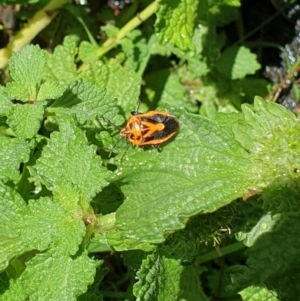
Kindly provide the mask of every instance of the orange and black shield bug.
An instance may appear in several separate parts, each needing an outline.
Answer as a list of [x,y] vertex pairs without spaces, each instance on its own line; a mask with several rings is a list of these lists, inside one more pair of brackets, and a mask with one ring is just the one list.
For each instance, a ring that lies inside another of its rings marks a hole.
[[176,134],[179,129],[179,123],[178,119],[174,116],[164,112],[156,111],[150,111],[146,113],[141,113],[136,111],[131,113],[132,115],[128,121],[125,127],[121,131],[121,135],[125,137],[130,142],[135,145],[140,146],[157,146],[167,141]]

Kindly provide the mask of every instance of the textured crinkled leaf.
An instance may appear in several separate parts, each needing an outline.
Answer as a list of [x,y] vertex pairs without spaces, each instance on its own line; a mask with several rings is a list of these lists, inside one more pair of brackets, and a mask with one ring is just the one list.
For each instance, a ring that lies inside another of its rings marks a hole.
[[244,115],[244,121],[238,121],[232,128],[236,138],[252,155],[253,165],[251,169],[253,176],[253,181],[252,188],[258,186],[265,187],[277,178],[285,178],[288,176],[295,177],[298,175],[293,171],[300,166],[300,147],[299,149],[300,138],[299,134],[300,128],[299,120],[295,117],[293,113],[287,110],[281,105],[266,102],[257,98],[254,102],[254,107],[246,104],[241,107]]
[[54,196],[54,200],[58,203],[64,208],[65,208],[67,212],[73,212],[76,207],[79,211],[76,213],[78,217],[82,216],[82,212],[78,206],[78,204],[81,200],[81,196],[75,188],[69,183],[65,183],[61,182],[59,186],[56,187],[54,193],[53,191]]
[[11,98],[26,102],[29,101],[36,101],[39,87],[39,85],[41,82],[44,69],[45,65],[45,53],[38,46],[26,45],[21,51],[13,53],[12,57],[9,62],[10,74],[11,74],[12,82],[8,83],[6,89],[7,89],[7,93]]
[[94,282],[90,285],[89,286],[87,292],[83,294],[78,297],[77,301],[103,301],[103,297],[100,290],[99,289],[99,285],[108,271],[108,269],[101,267],[103,266],[98,266],[96,270],[96,274],[94,278]]
[[178,261],[163,256],[157,253],[155,253],[147,256],[147,257],[142,263],[140,271],[137,274],[139,281],[134,285],[133,292],[136,297],[138,301],[143,300],[147,301],[154,300],[162,300],[169,301],[177,300],[181,289],[180,287],[181,275],[184,269],[184,268]]
[[[172,51],[177,57],[187,61],[187,70],[195,76],[191,80],[197,79],[202,76],[207,75],[212,65],[212,62],[216,61],[219,56],[219,50],[216,39],[215,34],[210,27],[214,28],[215,24],[208,18],[207,20],[201,22],[198,27],[194,29],[192,38],[192,42],[196,50],[187,52],[173,46],[167,45],[164,47],[160,45],[160,49],[165,47],[165,51]],[[181,74],[181,78],[186,84],[188,86],[191,79],[185,78],[184,74]],[[207,10],[206,5],[205,8],[200,8],[203,10]],[[184,67],[179,69],[184,70],[186,66],[182,66]],[[163,53],[163,55],[168,55],[166,54]]]
[[183,50],[194,50],[194,47],[192,43],[192,39],[195,21],[197,14],[198,0],[159,0],[157,6],[157,12],[156,10],[157,19],[155,25],[156,30],[158,33],[158,41],[164,45],[170,43],[175,46]]
[[241,47],[236,46],[228,49],[223,52],[220,59],[216,65],[217,70],[228,78],[233,80],[237,79],[241,79],[250,74],[254,74],[258,70],[259,70],[261,66],[257,61],[256,55],[250,52],[250,50],[243,46]]
[[[124,62],[124,67],[128,70],[132,70],[140,74],[141,70],[147,66],[142,66],[145,60],[149,59],[150,53],[149,45],[146,43],[146,39],[142,37],[142,33],[138,30],[134,30],[123,39],[121,40],[120,44],[122,48],[123,52],[121,56],[125,55]],[[154,38],[150,44],[151,46],[154,40]]]
[[97,54],[98,47],[86,41],[82,41],[79,47],[78,54],[79,58],[85,63],[93,64],[98,62],[99,60],[99,58]]
[[299,213],[284,213],[280,222],[274,230],[261,236],[252,247],[248,249],[246,253],[248,257],[246,264],[248,266],[236,266],[229,269],[232,281],[231,289],[237,290],[241,290],[249,286],[265,286],[270,290],[274,290],[280,298],[280,300],[293,300],[295,296],[300,296],[300,288],[298,284],[300,280],[300,268],[297,263],[299,259],[300,238],[295,229],[299,229],[300,223],[300,217]]
[[37,99],[38,101],[43,100],[45,100],[56,99],[62,95],[65,90],[59,83],[58,81],[54,81],[48,80],[41,85],[38,92]]
[[8,274],[4,272],[0,274],[0,299],[1,301],[5,301],[7,300],[4,295],[6,290],[10,288],[10,296],[9,300],[12,301],[17,301],[26,300],[26,293],[23,291],[22,291],[15,287],[10,287],[10,283],[9,282],[10,278],[6,275]]
[[23,274],[16,280],[11,280],[10,285],[10,289],[3,294],[0,298],[0,300],[11,300],[11,290],[14,292],[21,291],[25,292],[26,298],[18,301],[31,299],[33,301],[57,301],[55,300],[68,301],[77,300],[77,296],[81,295],[86,291],[89,284],[93,283],[96,270],[96,268],[102,263],[89,258],[86,252],[72,258],[61,253],[47,252],[48,253],[37,254],[32,260],[27,263],[27,267]]
[[38,91],[37,90],[37,86],[35,83],[30,85],[30,84],[27,85],[20,82],[9,82],[6,86],[6,91],[8,95],[11,99],[15,99],[19,101],[26,102],[33,102],[37,100],[37,95]]
[[42,78],[45,62],[45,55],[43,51],[37,46],[32,45],[28,45],[24,47],[24,48],[17,52],[14,52],[9,62],[10,75],[14,81],[24,84],[24,87],[39,84]]
[[199,275],[199,267],[195,267],[194,265],[187,265],[189,266],[184,267],[183,273],[181,274],[181,278],[180,287],[181,289],[178,300],[200,301],[198,300],[208,301],[209,299],[203,291],[201,285]]
[[16,180],[20,173],[19,169],[21,163],[25,163],[29,160],[29,156],[30,150],[29,145],[24,140],[20,140],[17,138],[8,138],[2,136],[0,139],[0,179],[7,179]]
[[106,65],[100,62],[91,67],[83,76],[83,80],[94,83],[98,86],[106,89],[109,96],[118,100],[118,104],[122,107],[125,112],[130,112],[134,110],[138,102],[140,91],[141,79],[135,72],[127,70],[114,60],[112,60]]
[[23,104],[25,105],[18,104],[14,104],[9,111],[8,116],[7,122],[13,131],[16,136],[23,139],[29,139],[35,136],[40,128],[41,124],[43,118],[44,110],[43,104],[39,103],[34,103],[32,104]]
[[[117,107],[113,107],[116,105],[116,100],[107,93],[106,89],[99,87],[92,83],[87,82],[78,81],[67,89],[63,96],[56,101],[48,110],[50,112],[54,112],[58,115],[61,114],[68,115],[74,114],[79,122],[83,123],[89,120],[94,120],[97,118],[103,118],[114,124],[117,123],[120,116],[118,114],[119,109]],[[123,119],[121,119],[121,123],[123,123]]]
[[37,160],[36,167],[37,175],[43,184],[49,189],[55,192],[62,185],[70,188],[77,192],[81,199],[88,202],[108,183],[105,179],[111,174],[102,166],[102,162],[100,157],[96,155],[96,150],[94,146],[89,146],[86,138],[83,132],[70,123],[60,123],[60,132],[53,132],[48,143],[44,148],[40,158]]
[[251,170],[251,164],[248,153],[235,140],[230,128],[222,127],[212,120],[206,119],[196,115],[188,114],[181,118],[181,125],[180,132],[173,141],[164,146],[161,152],[151,149],[130,149],[122,157],[120,168],[117,172],[125,184],[122,189],[127,199],[116,212],[116,233],[108,233],[108,237],[114,247],[118,248],[118,244],[134,245],[141,242],[161,243],[164,239],[164,232],[177,230],[183,228],[186,222],[191,216],[201,212],[212,212],[225,205],[242,195],[244,191],[251,183],[245,170]]
[[269,291],[266,287],[262,286],[250,286],[238,293],[241,295],[243,301],[259,301],[257,300],[264,301],[278,301],[281,299],[278,299],[276,295],[277,295],[275,291]]
[[9,110],[12,105],[11,98],[8,94],[5,87],[4,86],[0,86],[0,116],[6,116],[8,114]]
[[37,100],[41,100],[54,99],[60,96],[63,92],[63,88],[59,85],[57,81],[47,81],[41,84],[42,77],[44,73],[45,63],[45,53],[36,46],[31,45],[23,48],[21,51],[13,55],[10,61],[10,70],[13,81],[7,84],[6,88],[6,92],[10,97],[12,99],[16,99],[25,102],[29,101],[33,102]]
[[59,82],[60,84],[64,86],[74,82],[78,78],[78,74],[76,71],[76,65],[74,61],[77,51],[76,44],[72,37],[67,36],[64,40],[63,45],[58,45],[55,49],[53,54],[48,54],[44,76],[46,79],[55,80]]
[[22,214],[22,213],[26,208],[26,204],[19,194],[16,193],[13,189],[8,186],[6,186],[1,180],[0,182],[0,201],[1,211],[0,209],[1,218],[2,224],[1,222],[1,227],[7,226],[11,220],[12,220],[17,216]]
[[243,110],[244,116],[239,114],[234,123],[211,120],[190,114],[182,116],[179,134],[163,148],[161,152],[151,149],[131,148],[120,157],[120,167],[117,172],[119,179],[123,184],[122,189],[126,197],[125,201],[116,212],[116,222],[114,231],[107,233],[108,242],[117,249],[126,249],[141,246],[142,242],[157,243],[164,241],[164,234],[183,228],[189,217],[199,213],[213,212],[219,208],[244,195],[250,188],[260,190],[268,185],[277,178],[296,177],[295,168],[300,167],[300,124],[299,120],[284,108],[272,103],[256,100],[254,106],[244,105]]
[[0,267],[2,271],[8,264],[10,259],[32,250],[44,251],[52,243],[56,248],[60,248],[64,254],[74,254],[77,250],[80,242],[85,233],[85,227],[83,221],[66,215],[65,211],[55,203],[48,199],[43,199],[32,201],[27,205],[19,195],[14,191],[0,182],[1,186],[0,196],[1,218],[2,222],[0,226],[1,241],[0,242]]

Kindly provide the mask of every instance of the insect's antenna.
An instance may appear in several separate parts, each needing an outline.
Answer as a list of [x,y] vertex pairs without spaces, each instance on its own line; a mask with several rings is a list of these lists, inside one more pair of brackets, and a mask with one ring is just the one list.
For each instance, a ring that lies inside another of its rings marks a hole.
[[141,102],[140,101],[139,99],[138,101],[137,107],[135,113],[136,114],[138,114]]
[[115,147],[119,142],[122,138],[121,136],[113,145],[109,153],[108,158],[111,158],[111,156]]
[[[121,136],[120,137],[113,145],[108,155],[108,158],[110,158],[116,145],[119,143],[122,138],[123,138],[125,137]],[[127,143],[128,145],[128,140]]]

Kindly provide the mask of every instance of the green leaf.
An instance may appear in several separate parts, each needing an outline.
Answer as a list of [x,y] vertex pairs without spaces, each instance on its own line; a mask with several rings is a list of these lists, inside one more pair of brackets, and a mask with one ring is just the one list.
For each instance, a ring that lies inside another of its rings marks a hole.
[[271,291],[266,288],[267,287],[261,286],[250,286],[239,292],[239,293],[244,301],[255,301],[259,300],[264,301],[277,301],[281,300],[275,295],[277,295],[275,291]]
[[0,86],[0,116],[6,116],[8,113],[12,105],[11,99],[8,94],[5,87],[4,86]]
[[207,301],[211,300],[206,295],[202,289],[201,284],[199,280],[199,267],[197,267],[193,265],[190,265],[185,267],[181,275],[180,288],[181,288],[180,293],[178,299],[181,300],[197,301],[200,300]]
[[94,280],[94,281],[90,286],[89,284],[88,290],[87,292],[83,294],[78,297],[77,301],[103,301],[103,297],[100,290],[99,289],[99,285],[108,271],[108,269],[101,266],[97,268],[96,273]]
[[98,47],[86,41],[82,41],[80,44],[79,48],[78,53],[79,58],[85,63],[93,64],[94,63],[98,63],[99,59],[97,53]]
[[200,213],[214,212],[219,208],[244,195],[248,189],[261,189],[277,179],[288,176],[292,178],[298,176],[294,171],[300,164],[300,143],[299,138],[300,124],[293,114],[282,107],[272,103],[256,100],[254,106],[246,105],[242,106],[243,114],[223,114],[223,119],[211,120],[190,114],[185,114],[180,118],[181,126],[179,134],[163,148],[161,152],[152,149],[132,148],[120,157],[120,166],[117,172],[118,179],[122,184],[122,190],[127,198],[117,211],[115,229],[107,234],[108,241],[117,249],[126,249],[140,246],[145,242],[157,244],[164,241],[164,232],[169,233],[183,228],[190,217]]
[[289,177],[294,178],[296,174],[293,169],[300,167],[300,155],[298,131],[300,130],[300,123],[295,117],[293,113],[287,110],[278,104],[268,103],[257,97],[254,102],[254,107],[246,104],[242,106],[242,109],[245,119],[237,122],[232,128],[236,138],[241,144],[245,148],[252,154],[253,165],[251,170],[253,178],[252,188],[257,183],[263,188],[274,181],[277,178]]
[[262,216],[261,218],[252,229],[248,233],[246,232],[241,232],[237,233],[237,238],[238,240],[242,240],[245,245],[249,247],[253,246],[254,244],[260,236],[266,233],[271,232],[280,218],[280,214],[276,215],[273,216],[273,215],[269,213],[267,214]]
[[43,51],[37,46],[32,45],[28,45],[18,52],[14,52],[9,62],[10,74],[13,80],[19,83],[32,86],[35,84],[39,84],[42,78],[45,62],[45,56]]
[[37,92],[36,85],[27,85],[27,88],[23,83],[17,82],[8,82],[6,86],[6,91],[10,99],[15,99],[19,101],[26,102],[32,102],[36,101],[37,97]]
[[41,84],[37,97],[37,100],[44,100],[55,99],[61,96],[63,93],[65,89],[60,85],[58,81],[54,81],[48,80]]
[[247,75],[254,74],[261,67],[257,61],[256,55],[250,52],[250,50],[243,46],[241,47],[236,46],[226,49],[222,54],[219,61],[216,65],[217,70],[228,78],[233,80],[238,79],[242,79]]
[[63,45],[58,45],[54,50],[53,54],[48,54],[45,71],[44,73],[44,77],[49,80],[54,80],[58,82],[63,86],[67,85],[74,82],[78,78],[78,74],[76,70],[76,65],[74,62],[77,51],[76,44],[72,37],[68,36],[64,40]]
[[116,38],[119,32],[119,29],[115,26],[111,24],[106,24],[105,26],[101,26],[100,29],[108,36],[106,37],[112,38]]
[[232,132],[227,128],[223,127],[212,120],[206,119],[196,115],[186,114],[181,117],[181,124],[180,133],[176,136],[175,140],[164,146],[162,152],[148,149],[131,149],[123,156],[120,167],[117,173],[124,184],[122,189],[126,197],[125,201],[116,213],[116,226],[117,232],[108,233],[108,238],[113,240],[114,247],[119,248],[118,243],[121,247],[135,246],[136,243],[146,242],[157,243],[164,241],[164,232],[182,229],[187,221],[191,216],[201,212],[212,212],[225,205],[242,195],[245,189],[250,185],[249,175],[243,171],[251,168],[251,162],[246,151],[235,140]]
[[124,66],[125,68],[129,70],[133,70],[137,72],[139,70],[140,66],[140,64],[144,61],[142,60],[146,58],[150,55],[150,51],[147,46],[146,41],[142,36],[141,32],[137,30],[133,30],[135,31],[130,32],[125,38],[121,40],[120,44],[122,48],[123,52],[120,56],[125,56],[124,61],[125,59]]
[[42,77],[44,71],[45,63],[45,54],[38,46],[28,45],[18,52],[14,52],[9,62],[10,74],[13,81],[7,84],[7,92],[11,99],[16,99],[24,102],[37,100],[37,96]]
[[82,220],[72,218],[66,214],[64,210],[55,203],[49,199],[44,198],[39,200],[31,201],[26,205],[25,201],[14,191],[0,182],[0,201],[1,213],[3,214],[2,221],[0,228],[1,237],[0,248],[0,267],[2,271],[8,264],[11,259],[33,250],[44,251],[51,244],[62,253],[69,255],[75,254],[82,239],[85,234],[85,226]]
[[157,19],[155,24],[155,28],[158,33],[158,40],[161,44],[165,45],[169,43],[183,50],[194,50],[194,46],[191,41],[192,39],[195,21],[197,14],[198,0],[160,0],[157,5],[156,16],[157,14]]
[[235,7],[240,7],[241,5],[240,0],[224,0],[224,4]]
[[105,89],[97,87],[95,84],[78,81],[69,87],[65,92],[62,97],[56,100],[48,109],[49,112],[53,112],[58,116],[62,115],[64,116],[68,116],[73,114],[81,124],[85,123],[87,121],[93,121],[97,118],[104,118],[108,120],[113,123],[118,120],[118,109],[114,105],[116,104],[116,100],[108,95]]
[[41,124],[43,118],[44,110],[43,104],[39,103],[32,104],[23,104],[25,105],[18,104],[14,104],[9,111],[8,116],[7,122],[13,131],[16,136],[22,139],[30,139],[34,137],[37,133],[40,128]]
[[137,300],[188,300],[192,301],[203,300],[207,300],[204,293],[201,288],[199,281],[199,273],[195,267],[191,265],[189,266],[182,266],[178,261],[173,258],[169,258],[163,255],[162,252],[158,252],[149,255],[143,261],[139,271],[137,273],[138,282],[134,285],[133,290],[134,295],[137,297]]
[[12,78],[12,82],[9,82],[6,87],[6,92],[10,99],[16,99],[25,102],[32,102],[50,99],[54,99],[60,96],[63,91],[63,87],[59,86],[57,81],[47,81],[42,83],[42,79],[45,72],[46,63],[45,52],[43,51],[37,46],[30,45],[25,47],[19,52],[15,52],[12,56],[9,67],[10,67],[10,73]]
[[21,163],[25,163],[29,160],[29,156],[30,150],[28,143],[22,140],[15,138],[8,138],[2,136],[0,139],[0,179],[8,180],[9,179],[16,180],[20,173],[19,169]]
[[[9,280],[11,279],[4,272],[0,274],[0,292],[1,292],[0,296],[0,300],[3,301],[5,300],[5,297],[2,295],[5,295],[5,290],[7,290],[10,286]],[[19,290],[16,288],[10,288],[10,296],[9,300],[11,301],[15,301],[26,300],[26,293],[23,291]]]
[[25,291],[26,298],[17,300],[36,300],[40,301],[59,300],[66,301],[77,300],[77,296],[81,295],[86,291],[89,284],[93,283],[97,267],[102,262],[90,259],[87,253],[85,252],[79,255],[71,257],[50,251],[46,253],[37,254],[31,261],[27,263],[27,267],[23,274],[16,280],[10,280],[10,289],[3,294],[0,298],[0,300],[14,300],[15,295]]
[[[201,88],[200,93],[196,93],[195,96],[197,100],[201,102],[201,106],[199,112],[202,116],[211,118],[215,118],[215,117],[217,113],[218,109],[222,112],[228,112],[228,113],[233,111],[235,110],[224,110],[226,107],[226,105],[222,106],[218,98],[218,91],[216,88],[214,83],[209,84],[208,82],[204,87]],[[229,104],[229,108],[232,107],[230,103]]]
[[140,271],[137,274],[139,281],[134,285],[133,292],[137,299],[135,300],[163,300],[167,301],[176,300],[180,292],[180,286],[181,274],[184,269],[176,260],[168,258],[157,253],[148,255],[146,259],[142,263]]
[[101,88],[105,88],[109,96],[118,100],[118,105],[120,105],[124,111],[129,113],[135,109],[137,105],[139,97],[140,91],[141,78],[134,72],[128,70],[123,67],[115,60],[110,60],[110,62],[106,65],[99,63],[95,65],[90,69],[82,76],[84,81],[86,81],[94,83]]
[[68,202],[73,202],[73,197],[64,201],[63,194],[63,189],[67,192],[74,191],[83,201],[88,202],[104,187],[109,184],[105,179],[111,174],[102,165],[101,158],[96,155],[96,147],[87,145],[89,144],[83,132],[77,128],[70,122],[65,121],[60,123],[60,132],[52,132],[48,144],[44,148],[40,158],[37,160],[36,167],[37,176],[40,180],[48,189],[59,193],[62,197],[61,202],[67,202],[63,206],[69,207]]

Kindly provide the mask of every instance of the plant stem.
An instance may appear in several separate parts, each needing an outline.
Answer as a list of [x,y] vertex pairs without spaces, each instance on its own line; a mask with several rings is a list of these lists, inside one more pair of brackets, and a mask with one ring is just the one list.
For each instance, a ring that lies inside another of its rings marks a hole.
[[54,19],[57,14],[57,10],[66,4],[68,0],[51,0],[47,5],[37,12],[35,14],[30,20],[13,38],[6,47],[0,50],[0,69],[5,68],[7,64],[9,59],[14,51],[18,51],[26,45],[30,43],[33,38],[41,31]]
[[[220,249],[222,256],[229,254],[242,249],[246,248],[244,244],[241,242],[237,242],[233,244]],[[196,261],[198,265],[199,264],[200,264],[211,260],[220,257],[216,251],[212,251],[198,257]]]
[[113,48],[117,46],[122,39],[131,31],[137,27],[144,21],[150,17],[155,11],[156,10],[157,0],[153,2],[150,5],[140,13],[126,24],[123,28],[121,28],[116,37],[107,39],[102,46],[98,48],[97,52],[97,56],[100,57],[106,53]]

